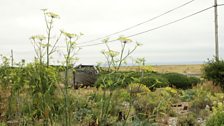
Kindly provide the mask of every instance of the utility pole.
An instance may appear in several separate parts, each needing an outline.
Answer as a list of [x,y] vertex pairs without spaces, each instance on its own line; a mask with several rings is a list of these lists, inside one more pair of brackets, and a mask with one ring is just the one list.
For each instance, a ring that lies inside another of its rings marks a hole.
[[11,48],[11,67],[13,67],[14,62],[13,51]]
[[217,7],[218,3],[217,5],[217,0],[214,0],[214,11],[215,25],[215,57],[217,62],[219,59],[219,50],[218,35],[218,12]]

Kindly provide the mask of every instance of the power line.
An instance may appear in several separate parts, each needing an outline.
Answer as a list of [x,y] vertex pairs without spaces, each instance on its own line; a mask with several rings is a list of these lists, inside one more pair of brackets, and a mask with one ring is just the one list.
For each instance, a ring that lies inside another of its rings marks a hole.
[[[147,30],[134,34],[128,36],[126,36],[130,38],[131,37],[137,36],[142,34],[156,30],[170,25],[181,21],[185,19],[189,18],[196,15],[208,10],[214,7],[215,6],[212,6],[201,10],[189,15],[179,19],[173,21],[162,25],[156,27],[151,29]],[[99,42],[97,43],[91,44],[79,46],[79,47],[83,48],[82,47],[94,46],[104,44],[104,42]],[[118,40],[116,39],[115,40],[107,41],[109,42],[113,42]]]
[[125,31],[127,31],[134,28],[146,23],[147,23],[159,18],[172,12],[189,4],[193,2],[194,1],[196,0],[191,0],[187,2],[176,7],[161,14],[145,21],[129,27],[119,31],[113,33],[105,36],[103,37],[101,37],[87,41],[79,43],[82,44],[93,42],[99,40],[103,40],[101,39],[108,38],[110,36],[115,35],[121,33]]
[[191,17],[198,14],[210,9],[214,7],[215,6],[210,6],[212,7],[209,7],[197,12],[184,17],[174,21],[168,23],[154,28],[152,29],[151,29],[141,32],[128,36],[126,37],[132,37],[142,34],[155,30],[159,29],[166,26],[170,25],[183,20],[187,18]]
[[218,4],[220,5],[216,5],[219,6],[223,6],[224,4]]

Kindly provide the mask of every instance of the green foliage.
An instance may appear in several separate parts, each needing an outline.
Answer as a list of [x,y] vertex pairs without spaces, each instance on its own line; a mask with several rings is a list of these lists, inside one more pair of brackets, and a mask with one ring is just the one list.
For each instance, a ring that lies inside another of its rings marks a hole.
[[165,87],[169,86],[169,82],[166,78],[159,74],[151,74],[142,78],[140,78],[140,83],[141,83],[147,86],[148,88],[153,89],[158,88]]
[[206,123],[206,126],[224,126],[224,112],[219,112],[217,113],[208,119]]
[[0,122],[0,126],[8,126],[4,123]]
[[2,86],[4,87],[8,87],[10,85],[12,78],[11,73],[12,69],[9,64],[9,59],[7,57],[3,56],[1,56],[1,59],[3,63],[0,65],[0,84],[4,85]]
[[105,43],[105,44],[107,48],[106,50],[102,50],[101,52],[104,56],[106,60],[106,63],[108,67],[108,71],[111,71],[111,69],[114,69],[116,72],[119,71],[120,68],[122,64],[126,64],[126,60],[141,44],[140,45],[137,41],[135,44],[135,46],[131,49],[126,50],[127,46],[127,44],[128,44],[132,42],[132,40],[126,37],[120,37],[116,40],[119,40],[121,44],[120,49],[120,51],[116,51],[112,49],[111,48],[109,45],[109,38],[108,38],[102,41]]
[[181,115],[178,121],[178,125],[183,126],[195,126],[196,124],[196,115],[192,113],[189,113],[189,114],[182,116]]
[[125,87],[129,84],[133,82],[134,82],[134,78],[138,78],[140,75],[140,73],[132,72],[114,72],[112,73],[101,73],[98,78],[95,84],[96,87],[100,87],[107,88],[112,87],[110,88]]
[[216,84],[222,86],[220,87],[224,88],[224,61],[222,60],[217,61],[215,60],[210,60],[207,62],[208,63],[204,65],[203,72],[204,78],[205,78],[212,81]]
[[111,73],[101,73],[98,78],[95,84],[98,87],[104,85],[112,85],[115,87],[125,87],[129,84],[133,82],[136,83],[140,83],[145,85],[149,88],[152,89],[170,86],[171,85],[177,88],[188,89],[186,88],[191,88],[192,86],[197,84],[201,82],[199,78],[193,77],[188,77],[184,75],[177,73],[170,73],[162,74],[150,72],[144,72],[144,74],[143,74],[140,72],[113,72]]
[[167,73],[163,75],[165,76],[164,77],[168,79],[169,83],[173,86],[177,88],[186,89],[190,88],[194,85],[195,85],[200,82],[200,79],[195,77],[188,77],[185,75],[177,73]]
[[149,88],[147,87],[146,86],[146,85],[141,84],[137,83],[133,83],[128,85],[128,89],[131,94],[146,94],[150,92]]
[[164,113],[169,112],[171,109],[172,96],[169,92],[163,89],[159,89],[154,92],[147,92],[149,93],[142,95],[144,94],[137,94],[137,96],[134,96],[134,101],[135,99],[134,105],[133,103],[135,109],[137,118],[142,120],[147,119],[153,120],[157,117],[160,117],[164,115]]

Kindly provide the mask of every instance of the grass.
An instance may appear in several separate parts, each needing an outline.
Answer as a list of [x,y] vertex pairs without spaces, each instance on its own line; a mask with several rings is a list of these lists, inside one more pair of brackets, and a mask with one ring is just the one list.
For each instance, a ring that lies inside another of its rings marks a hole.
[[[184,65],[153,65],[152,68],[154,71],[161,73],[174,72],[186,74],[186,73],[189,74],[201,74],[201,70],[203,66],[202,64],[196,64],[194,65],[188,64]],[[129,66],[125,67],[121,67],[121,69],[119,70],[124,71],[137,71],[139,67],[137,66]]]

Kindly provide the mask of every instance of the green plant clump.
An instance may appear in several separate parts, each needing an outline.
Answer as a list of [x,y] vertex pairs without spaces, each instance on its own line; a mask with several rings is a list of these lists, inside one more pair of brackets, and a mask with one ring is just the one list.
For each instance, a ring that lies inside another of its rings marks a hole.
[[173,86],[177,88],[183,89],[187,89],[193,87],[191,86],[195,85],[200,82],[200,79],[195,77],[188,77],[185,75],[177,73],[168,73],[164,74],[164,77],[168,79],[169,83]]
[[140,83],[144,84],[145,85],[149,88],[151,89],[165,87],[169,86],[169,82],[168,79],[167,79],[161,75],[157,74],[159,75],[155,74],[151,74],[151,75],[146,76],[140,79]]
[[140,77],[140,73],[136,72],[117,72],[115,73],[101,73],[98,77],[97,81],[95,82],[95,86],[98,87],[106,85],[113,85],[113,87],[124,87],[129,86],[127,85],[133,82],[134,82],[134,78],[138,78]]
[[217,113],[210,118],[206,123],[206,126],[224,126],[224,112],[219,112]]
[[203,74],[204,78],[214,82],[216,85],[220,85],[223,89],[224,87],[224,61],[222,60],[217,61],[215,60],[209,60],[207,64],[205,64],[203,70]]

